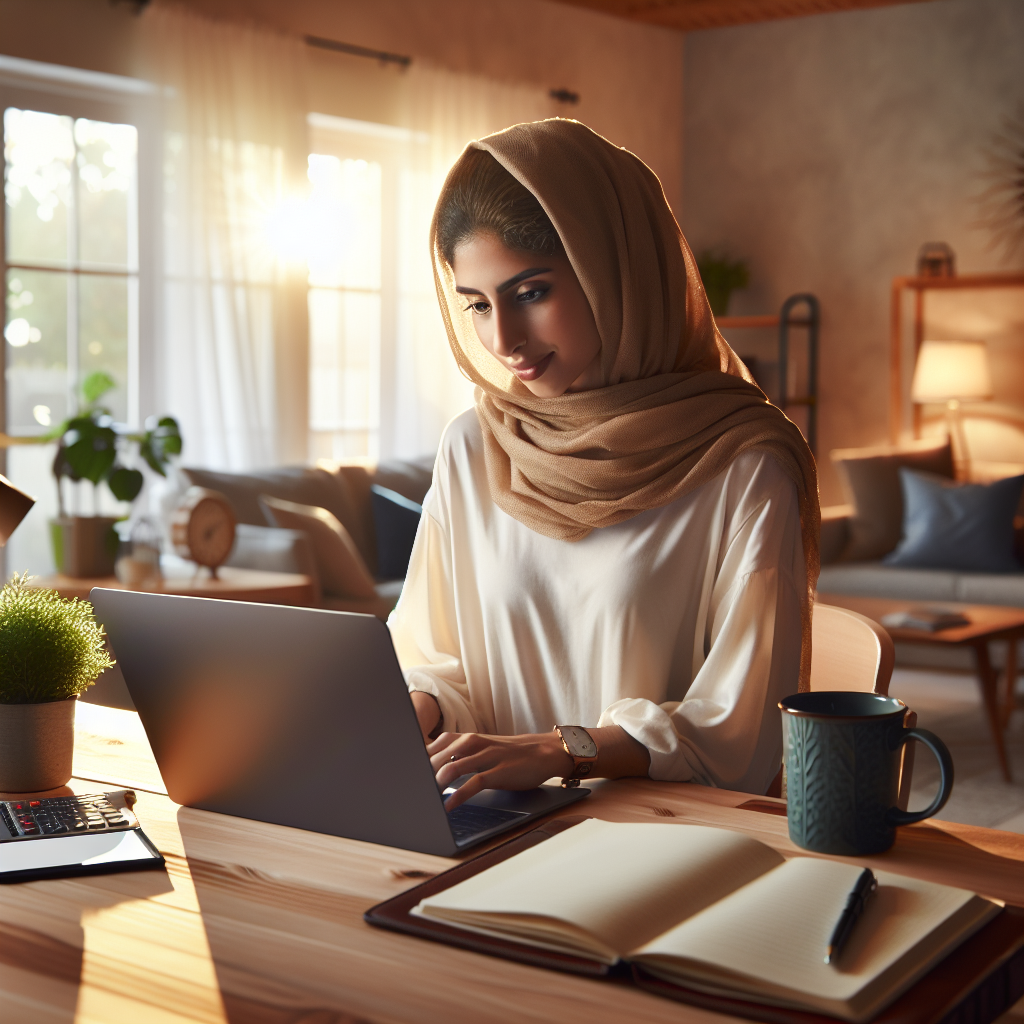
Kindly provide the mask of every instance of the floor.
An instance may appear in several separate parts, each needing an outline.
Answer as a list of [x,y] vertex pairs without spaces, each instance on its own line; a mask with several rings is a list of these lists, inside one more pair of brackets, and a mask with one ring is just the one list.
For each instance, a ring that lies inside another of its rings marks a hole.
[[[997,764],[990,732],[974,677],[968,674],[897,668],[894,672],[889,691],[891,696],[899,697],[919,714],[918,725],[935,733],[946,743],[953,757],[955,773],[953,793],[938,818],[1024,834],[1024,708],[1017,707],[1006,731],[1006,746],[1014,782],[1006,783]],[[935,760],[927,749],[918,744],[915,762],[910,810],[926,807],[937,790],[939,772]]]

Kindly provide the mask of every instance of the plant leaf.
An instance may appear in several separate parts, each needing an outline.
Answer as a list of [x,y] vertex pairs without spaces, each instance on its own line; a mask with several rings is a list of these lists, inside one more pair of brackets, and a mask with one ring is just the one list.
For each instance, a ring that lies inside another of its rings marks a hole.
[[107,478],[108,486],[116,499],[128,502],[132,501],[139,495],[144,483],[144,478],[141,471],[121,466],[117,466],[112,470]]
[[105,394],[117,386],[115,379],[104,371],[98,370],[89,374],[82,383],[82,393],[88,406],[92,407]]
[[80,416],[69,421],[69,429],[61,440],[64,462],[70,469],[70,473],[64,473],[74,480],[85,479],[97,486],[110,471],[116,461],[116,432],[108,426],[101,425],[91,416]]

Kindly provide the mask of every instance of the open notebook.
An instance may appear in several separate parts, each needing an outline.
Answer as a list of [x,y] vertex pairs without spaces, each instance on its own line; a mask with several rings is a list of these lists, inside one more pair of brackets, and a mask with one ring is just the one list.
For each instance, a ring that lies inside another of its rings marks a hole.
[[878,889],[837,962],[824,965],[825,946],[862,866],[808,857],[786,860],[771,848],[744,835],[717,828],[680,824],[614,823],[590,819],[418,903],[411,914],[457,928],[609,964],[625,960],[655,976],[700,991],[750,998],[762,1003],[816,1012],[854,1022],[870,1020],[947,954],[999,912],[1000,907],[970,892],[877,871]]

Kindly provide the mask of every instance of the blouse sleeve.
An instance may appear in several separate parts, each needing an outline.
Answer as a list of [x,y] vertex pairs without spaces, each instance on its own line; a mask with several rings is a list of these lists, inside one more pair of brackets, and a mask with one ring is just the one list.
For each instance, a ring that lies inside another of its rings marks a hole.
[[602,714],[599,726],[617,725],[645,746],[650,754],[650,777],[658,780],[695,782],[745,792],[765,792],[779,770],[782,754],[781,722],[777,702],[798,689],[801,644],[801,591],[804,570],[795,488],[751,513],[730,542],[712,590],[703,645],[705,655],[683,699],[660,704],[634,697],[613,702]]
[[387,621],[400,665],[412,667],[404,671],[409,690],[430,693],[437,699],[442,713],[445,731],[479,732],[470,701],[459,640],[455,607],[451,548],[448,533],[436,519],[436,489],[425,503],[400,600]]

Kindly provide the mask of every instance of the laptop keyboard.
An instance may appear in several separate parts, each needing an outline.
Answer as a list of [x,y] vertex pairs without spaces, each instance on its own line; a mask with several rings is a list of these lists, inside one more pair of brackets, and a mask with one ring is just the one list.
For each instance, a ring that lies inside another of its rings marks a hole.
[[102,794],[58,797],[35,800],[0,801],[0,842],[7,840],[125,829],[133,827],[129,819]]
[[453,836],[457,844],[463,843],[481,834],[518,819],[529,817],[528,813],[503,809],[464,804],[449,813],[448,817]]

